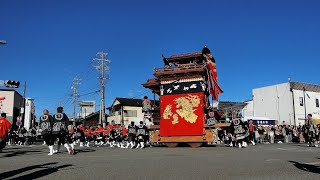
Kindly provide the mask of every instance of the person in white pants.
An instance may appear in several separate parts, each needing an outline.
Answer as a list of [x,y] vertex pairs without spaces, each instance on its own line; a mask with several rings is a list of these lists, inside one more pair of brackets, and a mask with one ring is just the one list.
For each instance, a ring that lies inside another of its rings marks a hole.
[[137,130],[134,122],[133,120],[129,126],[128,124],[128,142],[126,146],[126,148],[129,148],[129,145],[131,145],[131,150],[134,146],[134,142],[136,138],[136,136]]
[[56,135],[56,139],[57,137],[59,139],[58,143],[57,150],[54,150],[54,154],[55,153],[59,152],[61,144],[68,150],[69,155],[73,155],[73,145],[71,141],[70,143],[71,147],[69,147],[68,140],[70,141],[70,139],[67,127],[69,123],[69,120],[66,114],[64,112],[63,114],[63,109],[62,107],[58,107],[57,109],[57,113],[53,116],[53,120],[52,133]]
[[140,149],[144,148],[145,138],[146,134],[148,129],[147,128],[143,123],[143,121],[140,121],[140,123],[137,127],[137,143],[138,143],[136,148],[139,148],[140,146]]
[[49,112],[46,108],[44,111],[43,109],[43,114],[40,118],[40,123],[41,133],[44,139],[45,144],[48,145],[49,150],[49,154],[47,155],[53,155],[54,151],[53,152],[53,147],[55,138],[54,137],[52,134],[52,130],[53,118],[49,113]]

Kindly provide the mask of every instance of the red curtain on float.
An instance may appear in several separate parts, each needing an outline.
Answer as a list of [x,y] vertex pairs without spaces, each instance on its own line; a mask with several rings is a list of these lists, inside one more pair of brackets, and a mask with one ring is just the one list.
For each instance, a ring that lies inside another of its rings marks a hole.
[[223,92],[219,85],[218,86],[217,77],[218,79],[217,75],[217,71],[216,68],[212,63],[208,63],[208,67],[209,71],[208,69],[209,85],[210,93],[212,96],[212,100],[218,101],[218,95],[222,93]]
[[204,95],[203,91],[196,93],[182,94],[166,95],[160,96],[161,105],[160,110],[161,115],[160,126],[161,131],[160,132],[160,136],[176,136],[199,135],[203,135],[204,113],[204,100],[203,102]]

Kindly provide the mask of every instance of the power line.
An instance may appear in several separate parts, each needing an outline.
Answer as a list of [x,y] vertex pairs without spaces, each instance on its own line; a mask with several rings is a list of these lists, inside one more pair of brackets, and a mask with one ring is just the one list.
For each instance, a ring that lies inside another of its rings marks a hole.
[[98,91],[91,92],[84,94],[79,95],[79,97],[82,97],[87,95],[94,94],[100,92],[100,90],[96,90]]
[[149,91],[147,91],[143,93],[133,97],[131,97],[131,99],[136,98],[149,93]]

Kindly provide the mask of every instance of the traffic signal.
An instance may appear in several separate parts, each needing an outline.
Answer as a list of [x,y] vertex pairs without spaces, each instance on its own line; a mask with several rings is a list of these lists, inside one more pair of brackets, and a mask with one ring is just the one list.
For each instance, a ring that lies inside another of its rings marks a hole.
[[18,81],[6,80],[4,83],[5,86],[7,87],[14,88],[18,88],[20,86],[20,82]]
[[4,40],[0,40],[0,44],[6,45],[4,44],[8,43]]

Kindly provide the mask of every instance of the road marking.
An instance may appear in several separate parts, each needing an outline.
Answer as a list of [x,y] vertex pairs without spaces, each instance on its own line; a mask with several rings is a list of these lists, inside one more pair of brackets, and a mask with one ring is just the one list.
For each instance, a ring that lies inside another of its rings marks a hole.
[[280,159],[268,159],[265,161],[278,161],[282,159]]
[[320,162],[313,162],[309,163],[305,163],[305,164],[312,165],[320,164]]
[[278,148],[276,149],[283,150],[290,150],[288,149],[282,148]]

